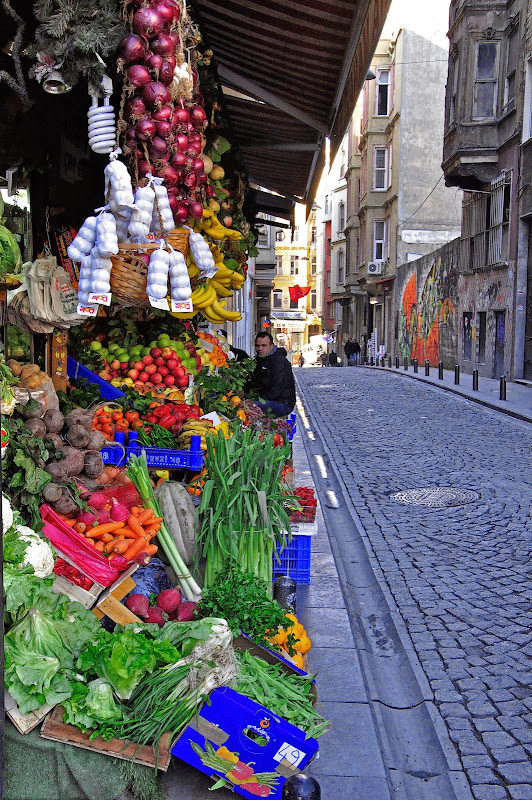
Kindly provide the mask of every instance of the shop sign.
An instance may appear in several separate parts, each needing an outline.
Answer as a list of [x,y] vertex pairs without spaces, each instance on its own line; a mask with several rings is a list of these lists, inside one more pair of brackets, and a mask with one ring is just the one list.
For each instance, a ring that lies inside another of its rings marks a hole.
[[306,311],[283,311],[276,312],[271,314],[271,319],[276,320],[306,320],[307,316]]

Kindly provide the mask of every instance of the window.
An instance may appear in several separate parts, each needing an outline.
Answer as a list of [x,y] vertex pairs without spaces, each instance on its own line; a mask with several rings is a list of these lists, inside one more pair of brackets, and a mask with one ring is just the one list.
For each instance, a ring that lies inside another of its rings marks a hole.
[[270,242],[269,235],[269,227],[265,225],[258,225],[257,228],[258,235],[257,242],[257,247],[262,248],[269,247]]
[[508,257],[508,242],[511,188],[511,172],[503,174],[491,182],[488,246],[488,264],[506,263]]
[[331,251],[331,239],[329,238],[327,238],[326,243],[326,255],[330,255]]
[[317,230],[315,225],[313,225],[311,229],[311,245],[315,245],[316,241]]
[[327,214],[329,213],[329,196],[327,195],[325,196],[324,207],[324,213]]
[[327,288],[330,289],[331,287],[331,271],[330,269],[327,273]]
[[317,293],[315,289],[310,291],[310,306],[311,310],[315,311],[317,307]]
[[291,256],[290,257],[290,275],[295,276],[299,275],[299,256],[293,255]]
[[289,306],[291,310],[295,310],[299,308],[299,300],[294,300],[290,299],[290,306]]
[[373,259],[379,261],[384,260],[385,244],[385,220],[374,220],[374,236]]
[[361,184],[360,178],[356,178],[355,183],[354,212],[358,213],[360,209]]
[[459,70],[459,56],[457,54],[449,60],[449,85],[450,89],[449,96],[449,111],[448,120],[450,126],[456,122],[456,111],[458,90]]
[[374,169],[373,188],[376,190],[386,190],[387,186],[387,147],[374,147]]
[[345,161],[345,149],[342,147],[340,155],[339,176],[341,180],[345,175],[346,168]]
[[465,269],[481,269],[486,263],[487,231],[489,227],[490,211],[490,195],[483,193],[472,192],[464,194],[463,208],[462,241],[462,261]]
[[387,188],[390,188],[392,185],[392,163],[393,147],[393,143],[391,140],[388,144],[388,148],[387,155],[388,159],[387,168]]
[[299,241],[299,226],[295,226],[293,232],[292,240],[294,243]]
[[283,242],[285,238],[285,234],[284,231],[281,230],[276,232],[275,238],[277,242]]
[[360,262],[360,238],[358,235],[355,239],[355,271],[358,271],[358,269]]
[[345,255],[343,250],[340,250],[337,254],[337,283],[343,286],[344,282],[345,260]]
[[338,206],[338,232],[343,232],[345,227],[345,204],[341,201]]
[[272,293],[272,297],[273,301],[272,306],[273,309],[282,309],[282,290],[274,290]]
[[527,62],[526,67],[525,90],[524,110],[523,121],[523,142],[526,141],[532,137],[532,59]]
[[311,275],[316,275],[317,268],[316,263],[316,256],[312,256],[311,259],[310,263],[311,271]]
[[336,301],[332,301],[327,304],[328,313],[328,317],[331,318],[335,318],[336,316]]
[[486,348],[486,312],[478,312],[477,315],[478,355],[477,360],[479,364],[485,364]]
[[504,101],[504,109],[509,111],[509,106],[513,106],[515,98],[516,78],[516,74],[518,47],[519,43],[518,36],[518,30],[516,27],[512,32],[508,39],[507,61],[506,70],[505,92]]
[[275,258],[275,270],[276,274],[282,274],[283,270],[283,256],[281,255],[276,255]]
[[377,71],[376,96],[376,116],[387,116],[389,113],[390,79],[390,69],[382,69]]
[[477,55],[474,86],[473,105],[473,119],[489,119],[494,117],[495,113],[497,94],[498,42],[477,42]]

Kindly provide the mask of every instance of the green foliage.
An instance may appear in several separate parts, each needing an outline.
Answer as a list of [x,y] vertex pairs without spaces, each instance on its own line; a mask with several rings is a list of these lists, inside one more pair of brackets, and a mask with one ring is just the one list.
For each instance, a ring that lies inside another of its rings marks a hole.
[[40,438],[31,435],[20,419],[10,418],[4,420],[4,424],[10,436],[10,445],[2,462],[2,479],[4,484],[9,487],[11,496],[14,504],[19,510],[25,522],[36,531],[42,530],[42,522],[40,514],[41,493],[52,478],[44,469],[45,464],[49,456],[49,452]]

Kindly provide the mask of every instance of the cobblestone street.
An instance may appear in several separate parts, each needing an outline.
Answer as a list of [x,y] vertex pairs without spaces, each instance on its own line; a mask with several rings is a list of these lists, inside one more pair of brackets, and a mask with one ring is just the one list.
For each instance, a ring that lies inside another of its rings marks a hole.
[[[443,718],[476,800],[532,800],[532,594],[530,558],[532,549],[532,458],[530,425],[399,375],[359,368],[297,369],[298,390],[314,433],[326,443],[333,462],[358,515],[432,691],[434,704]],[[447,508],[429,508],[401,504],[389,498],[394,492],[431,487],[451,487],[476,491],[480,498],[468,504]]]

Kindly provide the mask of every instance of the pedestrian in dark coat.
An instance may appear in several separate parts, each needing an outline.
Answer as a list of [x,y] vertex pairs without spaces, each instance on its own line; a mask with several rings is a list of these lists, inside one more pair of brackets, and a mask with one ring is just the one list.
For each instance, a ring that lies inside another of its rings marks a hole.
[[292,411],[296,402],[295,383],[291,365],[287,358],[287,351],[283,348],[277,348],[273,342],[273,337],[268,332],[262,332],[256,335],[255,344],[257,355],[257,363],[253,375],[254,383],[260,394],[257,404],[264,410],[268,410],[278,417],[288,416]]

